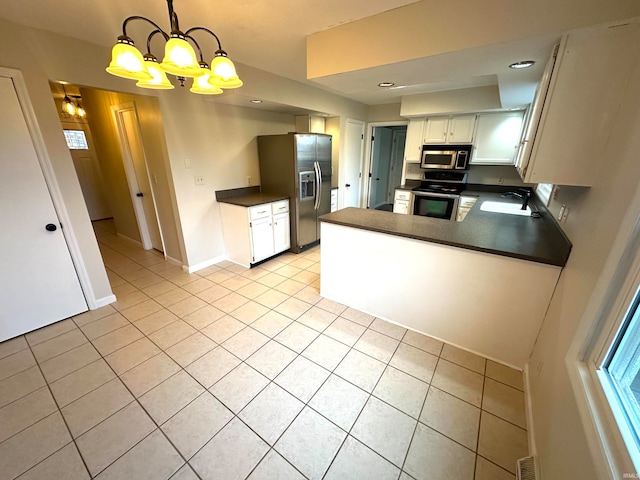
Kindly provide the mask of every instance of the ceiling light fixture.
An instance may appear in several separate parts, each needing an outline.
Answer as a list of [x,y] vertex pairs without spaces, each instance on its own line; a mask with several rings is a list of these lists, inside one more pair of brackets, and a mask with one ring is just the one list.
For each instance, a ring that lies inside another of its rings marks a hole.
[[80,103],[81,96],[77,95],[73,95],[72,97],[76,100],[76,108],[75,115],[80,118],[85,118],[86,116],[86,112]]
[[[167,0],[171,31],[169,35],[152,21],[142,16],[131,16],[125,19],[122,26],[122,32],[112,50],[112,60],[106,70],[113,75],[138,81],[136,85],[143,88],[160,89],[170,89],[175,88],[166,76],[167,72],[177,77],[182,87],[186,78],[193,78],[193,84],[189,91],[199,94],[221,94],[222,90],[241,87],[243,83],[238,76],[234,65],[222,48],[218,36],[209,29],[202,27],[192,27],[183,33],[180,29],[177,15],[173,8],[173,0]],[[147,38],[147,53],[143,56],[126,32],[127,24],[133,20],[142,20],[152,25],[153,29]],[[210,67],[204,60],[200,46],[191,34],[196,31],[205,31],[215,38],[218,48],[215,52]],[[156,57],[151,53],[150,42],[158,33],[165,39],[165,56],[160,64]],[[189,41],[194,45],[198,52],[199,62]]]
[[253,99],[249,101],[252,103],[257,104],[261,104],[262,102],[262,100],[257,99]]
[[377,85],[380,87],[386,88],[391,87],[395,85],[395,83],[391,82],[382,82]]
[[524,61],[520,61],[509,65],[509,68],[516,69],[521,69],[528,68],[534,65],[535,61],[531,60],[528,60]]
[[64,96],[62,103],[62,112],[70,116],[74,116],[76,113],[76,106],[71,99],[67,94],[64,84],[63,86],[62,84]]

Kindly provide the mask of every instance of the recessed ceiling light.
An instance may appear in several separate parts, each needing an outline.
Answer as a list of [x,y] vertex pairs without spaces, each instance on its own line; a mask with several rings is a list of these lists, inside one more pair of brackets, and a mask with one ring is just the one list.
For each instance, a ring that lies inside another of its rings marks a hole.
[[377,85],[380,87],[386,88],[387,87],[391,87],[395,85],[393,82],[382,82]]
[[261,104],[262,102],[262,100],[257,99],[253,99],[249,101],[252,103],[257,104]]
[[524,61],[520,61],[509,65],[509,68],[516,69],[521,69],[528,68],[534,65],[535,61],[531,60],[528,60]]

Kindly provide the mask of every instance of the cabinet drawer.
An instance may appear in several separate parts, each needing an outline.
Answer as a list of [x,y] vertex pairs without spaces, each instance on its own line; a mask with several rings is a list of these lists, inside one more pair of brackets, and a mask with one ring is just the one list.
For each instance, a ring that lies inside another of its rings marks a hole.
[[397,201],[398,200],[410,201],[412,193],[411,191],[403,190],[396,190],[394,199]]
[[278,201],[271,204],[272,214],[275,215],[282,213],[285,213],[289,211],[289,201],[287,200],[280,200],[282,201]]
[[259,219],[265,217],[271,216],[271,211],[270,204],[263,204],[255,206],[249,208],[249,217],[251,221]]

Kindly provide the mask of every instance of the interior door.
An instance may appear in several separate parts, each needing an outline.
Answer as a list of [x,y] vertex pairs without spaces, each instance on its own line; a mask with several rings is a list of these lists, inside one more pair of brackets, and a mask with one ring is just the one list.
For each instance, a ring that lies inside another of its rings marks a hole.
[[80,313],[87,310],[87,305],[52,201],[12,79],[0,76],[0,156],[0,214],[3,224],[0,234],[0,306],[0,341],[8,339]]
[[151,182],[146,164],[144,149],[135,107],[122,108],[116,107],[115,111],[118,122],[118,131],[121,138],[121,144],[124,164],[136,215],[144,248],[148,250],[152,248],[164,253],[161,234],[159,228]]
[[389,178],[392,130],[384,127],[374,127],[374,138],[372,152],[372,158],[370,174],[370,186],[368,206],[374,209],[386,203]]
[[84,142],[80,141],[69,147],[70,151],[86,205],[91,220],[94,221],[112,217],[111,210],[107,198],[101,169],[96,156],[90,131],[87,124],[74,123],[70,122],[63,122],[63,127],[66,132],[79,133],[84,135]]
[[339,192],[344,191],[343,198],[343,207],[359,207],[360,203],[362,184],[361,166],[362,162],[364,143],[364,123],[354,120],[348,119],[346,128],[345,139],[345,160],[341,164],[340,170],[344,169],[344,183],[339,186]]
[[402,181],[403,151],[404,153],[407,134],[406,127],[404,130],[400,129],[394,130],[393,137],[391,157],[389,179],[387,193],[387,203],[393,203],[393,199],[395,194],[395,189],[401,185]]

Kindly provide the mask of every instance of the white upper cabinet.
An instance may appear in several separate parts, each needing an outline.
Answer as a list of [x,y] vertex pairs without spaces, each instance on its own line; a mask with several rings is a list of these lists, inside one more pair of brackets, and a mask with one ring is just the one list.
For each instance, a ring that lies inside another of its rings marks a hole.
[[523,112],[519,112],[508,112],[479,114],[477,124],[476,135],[471,162],[473,164],[496,165],[513,165],[521,136],[523,119]]
[[456,115],[458,116],[436,117],[431,117],[427,118],[424,138],[424,143],[429,144],[449,144],[472,143],[476,120],[476,115]]
[[446,143],[448,137],[449,117],[431,117],[427,119],[424,138],[424,143]]
[[412,163],[419,163],[423,144],[425,123],[425,118],[413,118],[409,120],[405,144],[405,155],[404,153],[405,162]]
[[474,136],[474,128],[476,124],[476,115],[460,115],[452,117],[449,122],[448,140],[447,143],[457,144],[458,143],[472,143]]
[[[524,181],[532,183],[548,183],[561,185],[592,186],[600,167],[608,161],[613,161],[607,154],[608,143],[613,136],[612,128],[619,113],[620,106],[631,99],[631,76],[638,63],[637,49],[640,44],[640,23],[631,23],[609,28],[590,29],[573,33],[563,39],[550,79],[548,91],[543,99],[539,119],[532,115],[528,138],[523,138],[517,167]],[[531,155],[525,154],[528,149]]]

